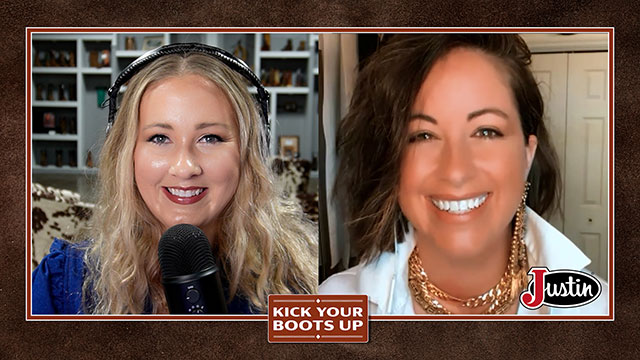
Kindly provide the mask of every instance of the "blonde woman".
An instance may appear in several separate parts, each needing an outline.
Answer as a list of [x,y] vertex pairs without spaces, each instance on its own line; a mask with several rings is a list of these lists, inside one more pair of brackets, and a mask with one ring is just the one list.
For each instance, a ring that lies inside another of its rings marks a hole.
[[247,80],[255,77],[244,64],[222,50],[198,44],[167,45],[131,64],[137,73],[130,80],[115,119],[110,119],[106,140],[100,156],[100,195],[87,241],[75,246],[56,239],[51,252],[33,273],[33,313],[155,314],[168,312],[158,259],[158,242],[163,232],[173,225],[187,223],[197,226],[207,235],[225,275],[225,289],[230,313],[258,313],[266,311],[268,294],[313,293],[317,291],[317,230],[303,215],[298,205],[285,201],[276,190],[267,161],[268,125],[264,111],[266,103],[257,104],[247,87]]

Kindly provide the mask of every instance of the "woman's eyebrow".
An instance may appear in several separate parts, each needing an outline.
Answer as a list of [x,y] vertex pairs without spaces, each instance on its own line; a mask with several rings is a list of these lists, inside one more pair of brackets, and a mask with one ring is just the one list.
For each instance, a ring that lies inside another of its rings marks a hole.
[[503,111],[497,108],[486,108],[475,111],[474,111],[468,114],[467,118],[468,122],[475,118],[481,116],[485,114],[494,114],[507,120],[509,119],[509,116]]
[[228,124],[224,123],[216,122],[204,122],[202,123],[201,123],[196,126],[196,130],[204,129],[204,128],[216,126],[220,126],[225,128],[229,128]]
[[[199,123],[196,127],[195,129],[198,130],[214,126],[220,126],[226,128],[230,127],[228,125],[224,123],[212,122],[207,122],[203,123]],[[165,129],[172,130],[173,128],[170,124],[166,123],[154,123],[144,127],[143,130],[149,129],[150,128],[157,127]]]
[[172,128],[173,127],[169,124],[165,123],[154,123],[144,127],[143,130],[144,130],[155,127],[159,127],[165,129],[171,130]]
[[[503,111],[497,108],[486,108],[475,111],[468,114],[467,118],[468,122],[477,117],[487,114],[494,114],[498,116],[508,120],[509,116]],[[414,119],[424,120],[432,123],[437,125],[437,120],[434,118],[428,115],[420,113],[410,115],[410,120],[416,120]]]
[[417,120],[415,119],[424,120],[430,122],[437,125],[437,121],[432,117],[431,116],[420,113],[416,113],[418,114],[413,114],[410,116],[410,120]]

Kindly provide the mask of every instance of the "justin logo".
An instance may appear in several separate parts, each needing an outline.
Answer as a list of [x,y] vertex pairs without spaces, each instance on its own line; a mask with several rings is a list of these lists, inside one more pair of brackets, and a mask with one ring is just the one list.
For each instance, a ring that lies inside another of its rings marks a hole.
[[583,272],[570,270],[557,270],[551,271],[546,267],[532,267],[527,273],[533,277],[529,283],[527,289],[520,294],[520,301],[526,309],[534,310],[544,305],[563,308],[583,306],[595,300],[601,294],[601,284],[594,276]]

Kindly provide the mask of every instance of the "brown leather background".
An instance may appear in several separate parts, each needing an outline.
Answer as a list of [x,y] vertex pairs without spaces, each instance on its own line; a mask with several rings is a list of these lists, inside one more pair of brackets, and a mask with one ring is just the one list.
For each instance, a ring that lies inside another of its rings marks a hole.
[[[451,0],[440,6],[433,1],[374,1],[368,6],[359,1],[278,1],[276,7],[265,1],[255,5],[247,1],[154,1],[145,6],[138,2],[74,1],[53,0],[45,2],[0,1],[0,17],[3,23],[0,39],[0,132],[2,191],[0,250],[0,358],[154,358],[209,358],[213,357],[250,358],[326,357],[331,358],[389,358],[395,355],[411,358],[460,356],[545,358],[552,354],[562,358],[637,358],[637,339],[640,338],[637,275],[640,242],[638,212],[640,205],[639,177],[640,151],[640,131],[637,127],[640,116],[640,85],[638,67],[640,60],[640,20],[637,2],[612,3],[599,1],[531,1],[509,6],[498,1],[481,1],[471,7],[466,1]],[[616,188],[615,269],[616,321],[610,322],[371,322],[369,344],[267,344],[267,322],[25,322],[25,26],[193,26],[557,26],[615,26],[615,114]]]

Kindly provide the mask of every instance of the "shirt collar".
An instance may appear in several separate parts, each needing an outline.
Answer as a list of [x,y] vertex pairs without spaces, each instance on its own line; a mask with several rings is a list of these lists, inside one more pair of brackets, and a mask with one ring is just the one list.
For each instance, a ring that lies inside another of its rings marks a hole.
[[570,240],[564,235],[531,209],[527,208],[526,214],[527,218],[527,227],[524,241],[527,247],[528,262],[530,267],[537,266],[547,266],[550,270],[559,269],[575,269],[579,270],[590,264],[591,260]]
[[[408,285],[408,260],[415,245],[413,227],[410,225],[403,242],[397,244],[395,253],[391,252],[384,252],[370,264],[363,266],[362,275],[359,280],[359,286],[362,294],[368,294],[370,302],[377,305],[377,313],[384,314],[414,314],[411,295]],[[550,270],[559,269],[582,269],[590,263],[590,259],[569,239],[527,206],[526,211],[526,232],[524,240],[527,247],[527,253],[529,266],[547,266]],[[542,307],[535,311],[528,311],[521,304],[518,309],[518,314],[527,313],[548,313],[547,307]]]
[[367,294],[369,298],[369,302],[377,305],[377,311],[373,312],[370,308],[370,313],[381,313],[379,314],[391,313],[395,314],[407,313],[400,310],[406,307],[407,303],[411,300],[408,287],[408,261],[410,254],[414,247],[413,227],[409,225],[409,230],[405,233],[403,241],[396,244],[395,248],[395,252],[384,252],[375,259],[369,264],[363,266],[362,271],[362,275],[359,279],[359,287],[362,294]]

